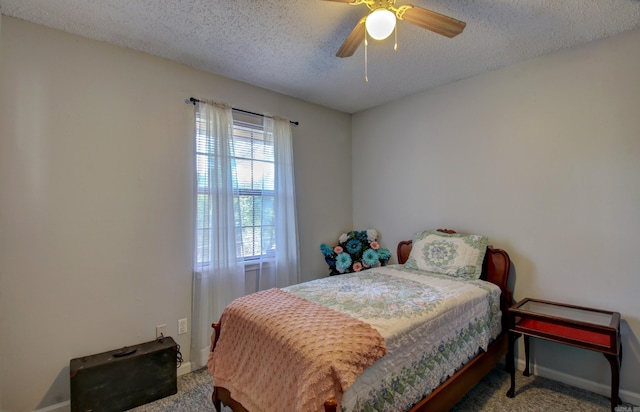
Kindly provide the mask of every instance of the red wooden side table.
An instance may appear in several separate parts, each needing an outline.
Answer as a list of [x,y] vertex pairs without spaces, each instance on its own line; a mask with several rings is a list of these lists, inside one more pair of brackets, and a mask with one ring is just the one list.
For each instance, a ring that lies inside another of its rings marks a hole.
[[611,384],[611,410],[613,411],[620,401],[618,394],[620,369],[622,358],[622,349],[620,335],[620,313],[541,300],[526,298],[509,309],[510,326],[509,333],[509,344],[507,358],[507,368],[511,374],[511,386],[506,396],[515,397],[515,373],[514,344],[518,337],[524,335],[525,353],[525,366],[524,375],[529,377],[529,337],[536,337],[603,353],[610,364],[612,377]]

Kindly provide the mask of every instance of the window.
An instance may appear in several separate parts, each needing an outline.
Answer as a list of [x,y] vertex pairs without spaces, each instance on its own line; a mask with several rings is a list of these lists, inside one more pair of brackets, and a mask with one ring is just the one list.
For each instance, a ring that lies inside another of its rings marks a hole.
[[[234,149],[232,166],[234,178],[234,188],[235,224],[237,244],[237,255],[249,260],[272,256],[275,252],[275,187],[274,148],[272,136],[266,134],[262,125],[239,119],[234,115],[233,129]],[[197,135],[196,133],[197,201],[198,264],[210,261],[209,250],[199,245],[209,245],[209,240],[202,238],[209,236],[210,230],[209,201],[209,163],[215,156],[213,148],[208,147],[202,123],[196,115]]]
[[236,228],[240,227],[243,250],[241,255],[246,259],[272,254],[275,250],[275,222],[274,203],[275,199],[274,148],[272,139],[266,139],[263,127],[234,120],[234,126],[233,130],[235,145],[236,172],[238,181],[238,196],[240,216],[236,218]]

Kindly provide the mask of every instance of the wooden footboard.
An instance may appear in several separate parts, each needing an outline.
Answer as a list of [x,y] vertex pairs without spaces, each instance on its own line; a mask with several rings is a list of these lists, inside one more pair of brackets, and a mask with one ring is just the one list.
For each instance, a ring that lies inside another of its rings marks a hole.
[[[235,412],[248,412],[243,406],[232,398],[229,391],[227,389],[220,387],[214,387],[214,392],[212,396],[212,400],[217,412],[221,412],[221,404],[229,407]],[[324,408],[325,412],[337,412],[337,403],[334,399],[330,399],[324,403]],[[283,407],[283,411],[287,409]]]

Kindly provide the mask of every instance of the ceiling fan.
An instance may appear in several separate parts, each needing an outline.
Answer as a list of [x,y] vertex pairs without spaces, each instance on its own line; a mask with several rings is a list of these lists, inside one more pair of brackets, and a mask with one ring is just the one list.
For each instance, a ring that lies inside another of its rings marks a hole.
[[396,20],[403,20],[423,28],[450,38],[460,34],[464,29],[467,23],[420,7],[409,5],[403,5],[395,8],[395,0],[323,0],[356,5],[365,4],[370,10],[370,14],[361,19],[339,49],[335,56],[342,58],[352,56],[360,44],[365,38],[365,30],[373,39],[380,40],[387,38],[393,31],[396,25]]

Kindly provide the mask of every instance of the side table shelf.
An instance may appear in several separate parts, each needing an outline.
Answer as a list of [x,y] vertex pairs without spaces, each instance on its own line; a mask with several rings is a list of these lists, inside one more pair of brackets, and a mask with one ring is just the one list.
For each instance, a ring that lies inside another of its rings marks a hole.
[[515,397],[515,355],[514,346],[517,338],[524,335],[525,355],[525,366],[524,375],[529,377],[529,337],[535,337],[595,351],[602,353],[610,363],[612,377],[611,382],[611,408],[613,412],[620,401],[618,397],[620,368],[622,359],[622,349],[620,335],[620,313],[529,298],[525,298],[514,306],[509,309],[510,326],[509,333],[509,345],[507,357],[507,368],[511,375],[511,387],[507,393],[508,397]]

